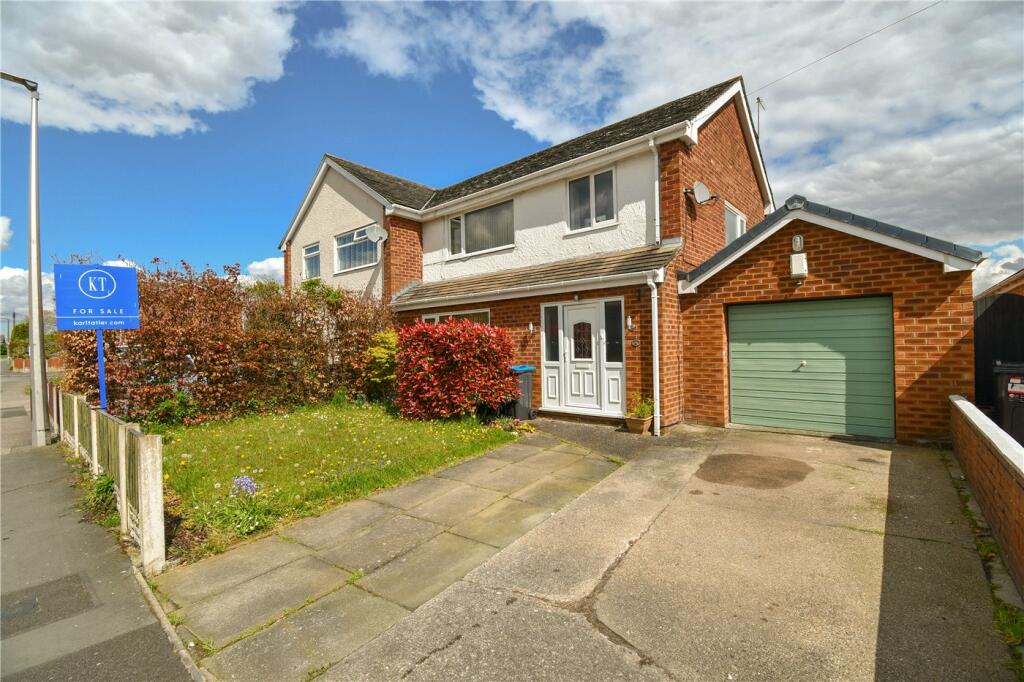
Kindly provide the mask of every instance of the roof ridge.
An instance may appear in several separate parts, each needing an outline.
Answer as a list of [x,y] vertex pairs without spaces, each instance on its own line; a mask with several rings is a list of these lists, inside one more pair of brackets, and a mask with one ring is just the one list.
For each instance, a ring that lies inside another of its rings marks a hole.
[[372,167],[331,153],[325,153],[326,156],[336,161],[340,161],[344,163],[387,176],[391,178],[419,186],[436,193],[437,189],[414,180]]

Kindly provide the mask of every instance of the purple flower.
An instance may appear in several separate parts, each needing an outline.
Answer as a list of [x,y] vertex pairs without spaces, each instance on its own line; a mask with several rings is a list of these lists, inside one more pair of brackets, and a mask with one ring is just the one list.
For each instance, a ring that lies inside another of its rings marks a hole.
[[233,477],[233,492],[236,494],[243,494],[251,496],[256,494],[258,487],[255,481],[250,476],[244,475],[244,476]]

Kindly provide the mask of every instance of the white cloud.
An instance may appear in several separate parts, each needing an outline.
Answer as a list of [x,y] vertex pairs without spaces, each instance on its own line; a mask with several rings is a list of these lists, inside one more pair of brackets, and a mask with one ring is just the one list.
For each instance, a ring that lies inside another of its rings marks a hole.
[[[293,44],[291,32],[295,17],[278,3],[103,2],[45,3],[3,3],[2,56],[5,70],[40,82],[40,124],[84,132],[119,131],[142,135],[174,134],[204,129],[199,114],[236,110],[250,103],[255,82],[276,80],[283,75],[283,61]],[[2,118],[25,123],[28,118],[28,101],[20,87],[4,82]]]
[[[761,140],[778,201],[793,193],[950,239],[984,244],[1024,236],[1024,138],[1021,118],[1024,111],[1024,46],[1019,37],[1024,11],[1020,3],[943,3],[760,92],[766,101]],[[482,104],[539,140],[554,142],[665,102],[697,89],[742,73],[749,92],[925,5],[897,3],[787,3],[783,4],[693,3],[436,4],[341,4],[342,25],[322,32],[315,43],[328,52],[362,59],[370,72],[400,79],[427,80],[454,68],[469,72]],[[390,36],[386,49],[379,42],[380,35]]]
[[9,246],[13,235],[10,218],[6,216],[0,216],[0,251],[6,250]]
[[[18,321],[24,320],[28,313],[28,270],[20,268],[1,266],[0,271],[0,317],[10,318],[13,312],[17,315]],[[43,304],[44,310],[53,310],[55,306],[54,301],[54,281],[53,274],[49,272],[42,272],[43,294]]]
[[973,280],[974,293],[978,294],[1001,281],[1015,272],[1024,268],[1024,250],[1015,244],[1007,243],[995,247],[986,251],[987,259],[980,264],[974,273]]
[[269,257],[265,259],[249,263],[246,267],[246,273],[251,280],[283,282],[284,261],[283,257]]

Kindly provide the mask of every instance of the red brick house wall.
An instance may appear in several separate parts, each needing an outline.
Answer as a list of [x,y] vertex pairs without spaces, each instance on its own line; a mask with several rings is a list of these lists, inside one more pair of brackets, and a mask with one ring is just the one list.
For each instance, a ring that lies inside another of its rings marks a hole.
[[284,262],[283,283],[285,288],[287,289],[291,287],[291,282],[292,278],[291,273],[292,265],[291,267],[292,246],[290,242],[286,246],[284,253]]
[[[649,287],[645,285],[631,286],[490,302],[481,302],[426,310],[401,312],[396,315],[400,326],[414,322],[422,315],[431,312],[453,312],[486,308],[490,310],[490,324],[507,329],[511,335],[516,351],[515,364],[531,364],[538,368],[533,379],[533,407],[540,410],[542,396],[541,365],[541,305],[548,303],[562,303],[573,300],[573,295],[578,295],[580,301],[621,296],[624,302],[624,316],[632,317],[634,331],[625,330],[624,349],[626,380],[626,399],[636,391],[647,397],[653,393],[653,370],[650,349],[651,311]],[[534,322],[535,334],[529,334],[529,322]],[[633,347],[633,340],[639,341],[639,346]]]
[[423,272],[422,223],[395,215],[389,215],[384,218],[385,226],[389,236],[384,243],[382,257],[383,264],[382,301],[389,302],[393,296],[411,283],[422,280]]
[[[762,195],[754,170],[754,163],[748,150],[734,100],[721,109],[700,128],[698,144],[689,149],[681,141],[673,141],[659,146],[661,206],[661,232],[663,240],[682,237],[681,263],[691,266],[698,265],[725,247],[725,200],[745,215],[751,227],[762,221],[768,197]],[[720,199],[698,206],[691,196],[684,193],[685,188],[691,188],[696,180],[704,183],[713,194],[719,195]]]
[[[972,272],[944,273],[942,263],[797,220],[785,227],[699,287],[697,293],[677,297],[684,331],[681,359],[683,370],[683,415],[686,420],[721,426],[729,421],[726,307],[730,304],[873,295],[892,295],[894,315],[896,434],[900,440],[945,437],[950,433],[948,396],[953,393],[973,397],[973,345]],[[802,282],[789,277],[790,240],[795,233],[804,235],[809,274]]]
[[[1019,589],[1024,590],[1024,473],[1012,464],[980,430],[956,403],[950,404],[954,451],[974,494],[1001,549],[1008,568]],[[987,422],[994,430],[999,428],[980,412],[976,417]]]
[[[662,425],[670,425],[683,420],[683,346],[687,341],[676,293],[676,272],[689,271],[725,247],[725,200],[746,216],[749,228],[762,221],[768,197],[761,192],[742,130],[738,111],[734,100],[721,109],[701,127],[697,145],[688,149],[678,140],[659,147],[662,239],[682,237],[682,247],[666,271],[666,280],[660,290],[659,319],[661,394]],[[720,199],[700,206],[684,190],[700,180]]]

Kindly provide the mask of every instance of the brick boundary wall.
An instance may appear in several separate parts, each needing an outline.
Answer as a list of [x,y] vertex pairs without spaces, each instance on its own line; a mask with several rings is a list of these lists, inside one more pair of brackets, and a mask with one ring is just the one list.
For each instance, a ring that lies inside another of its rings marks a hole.
[[951,422],[954,452],[1002,552],[1005,563],[1019,590],[1024,594],[1024,448],[1003,431],[963,396],[953,394],[950,398]]

